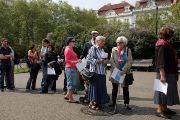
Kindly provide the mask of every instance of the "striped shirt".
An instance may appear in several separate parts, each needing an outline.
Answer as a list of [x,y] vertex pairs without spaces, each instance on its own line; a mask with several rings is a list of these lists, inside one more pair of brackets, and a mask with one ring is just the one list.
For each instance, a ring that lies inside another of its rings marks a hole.
[[105,75],[106,73],[106,65],[104,64],[97,64],[96,61],[102,59],[102,57],[101,56],[104,51],[104,49],[99,47],[96,45],[95,45],[91,47],[87,56],[88,64],[90,64],[90,71],[95,72],[97,74]]

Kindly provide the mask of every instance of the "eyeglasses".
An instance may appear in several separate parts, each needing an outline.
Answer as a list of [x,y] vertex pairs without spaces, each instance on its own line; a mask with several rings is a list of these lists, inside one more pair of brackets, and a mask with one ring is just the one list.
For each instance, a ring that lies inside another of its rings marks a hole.
[[120,44],[124,44],[124,42],[116,42]]

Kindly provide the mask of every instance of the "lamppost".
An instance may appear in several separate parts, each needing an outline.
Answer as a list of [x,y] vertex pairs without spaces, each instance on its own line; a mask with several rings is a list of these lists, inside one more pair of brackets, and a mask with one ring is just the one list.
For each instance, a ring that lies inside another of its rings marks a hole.
[[159,11],[158,5],[158,1],[160,0],[153,0],[155,1],[156,11],[156,37],[158,34],[158,9]]

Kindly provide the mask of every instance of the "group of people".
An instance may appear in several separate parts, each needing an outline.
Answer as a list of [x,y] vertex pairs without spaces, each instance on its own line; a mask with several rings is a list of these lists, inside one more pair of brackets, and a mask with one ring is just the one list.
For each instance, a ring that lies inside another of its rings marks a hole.
[[[65,72],[64,90],[67,91],[64,97],[69,103],[78,103],[79,101],[75,100],[73,96],[75,88],[76,90],[80,84],[81,72],[78,72],[76,64],[80,62],[82,58],[87,58],[87,68],[94,72],[93,80],[89,81],[86,85],[86,93],[83,99],[89,103],[89,108],[98,110],[101,109],[103,104],[109,103],[109,95],[107,94],[106,81],[106,66],[110,61],[111,67],[111,75],[115,67],[117,68],[122,76],[127,74],[131,72],[131,68],[133,60],[132,56],[131,49],[127,47],[128,40],[125,36],[121,36],[116,39],[116,46],[112,48],[110,59],[102,57],[105,52],[104,47],[106,39],[105,37],[100,35],[97,31],[91,31],[92,39],[86,43],[85,42],[84,48],[80,56],[78,54],[75,50],[75,44],[76,40],[72,37],[67,37],[66,41],[66,45],[63,49],[61,53],[65,60]],[[157,110],[156,115],[160,117],[166,118],[170,118],[171,116],[176,114],[176,112],[169,109],[166,105],[175,105],[179,103],[179,99],[177,87],[178,75],[178,64],[176,52],[172,45],[171,41],[174,32],[171,28],[165,27],[160,30],[159,38],[156,43],[155,59],[155,63],[157,72],[156,78],[160,80],[163,83],[167,82],[168,84],[167,95],[159,91],[155,91],[154,96],[154,103],[157,104]],[[41,81],[42,93],[47,93],[50,84],[52,84],[51,90],[55,92],[56,90],[56,81],[61,73],[61,69],[59,65],[58,59],[58,55],[54,51],[54,46],[45,38],[42,43],[42,47],[40,51],[37,45],[33,44],[30,48],[28,52],[28,58],[30,62],[30,77],[27,83],[26,90],[28,91],[36,89],[36,80],[39,69],[42,68],[42,83]],[[4,91],[4,77],[6,74],[6,81],[8,89],[13,89],[13,85],[10,79],[11,69],[11,61],[13,61],[13,52],[8,45],[8,39],[2,39],[2,45],[0,51],[0,85],[1,91]],[[124,84],[125,81],[121,84],[110,76],[108,80],[112,82],[112,104],[109,104],[109,107],[115,107],[119,86],[121,86],[123,90],[124,105],[127,110],[131,110],[131,107],[129,105],[130,101],[129,92],[129,85]],[[54,68],[57,75],[47,75],[47,68]]]

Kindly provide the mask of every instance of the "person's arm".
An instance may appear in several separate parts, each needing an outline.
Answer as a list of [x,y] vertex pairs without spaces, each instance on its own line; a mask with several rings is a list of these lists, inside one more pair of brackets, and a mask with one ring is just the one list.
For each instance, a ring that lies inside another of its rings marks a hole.
[[0,58],[1,60],[4,59],[9,59],[7,57],[2,54],[0,54]]
[[102,60],[98,60],[97,58],[94,58],[94,55],[96,51],[95,50],[94,46],[92,47],[91,47],[88,54],[86,58],[88,60],[88,64],[96,65],[97,64],[101,64],[102,62]]
[[110,59],[111,67],[111,68],[115,68],[116,66],[114,58],[115,51],[113,47],[112,50]]
[[159,70],[160,74],[160,78],[161,82],[164,82],[162,83],[166,82],[165,71],[164,66],[165,68],[165,64],[166,56],[165,58],[166,54],[165,56],[166,47],[165,46],[161,46],[158,51],[157,58],[157,59],[156,63],[157,61],[156,65]]
[[166,82],[165,73],[165,72],[164,68],[161,68],[159,69],[160,73],[160,78],[161,82],[164,82],[162,83]]
[[5,56],[4,56],[0,48],[0,60],[5,59],[9,59]]
[[41,48],[40,57],[45,57],[45,53],[46,54],[43,50],[43,47]]

